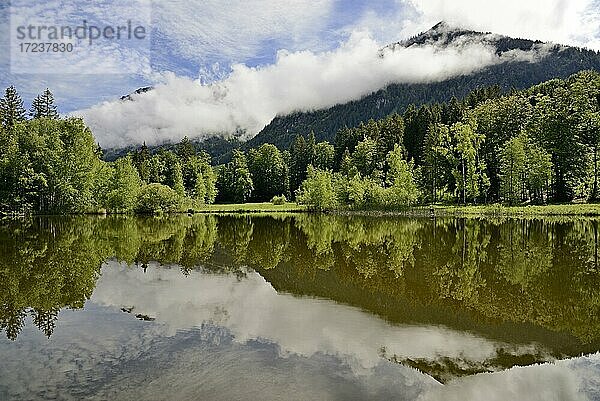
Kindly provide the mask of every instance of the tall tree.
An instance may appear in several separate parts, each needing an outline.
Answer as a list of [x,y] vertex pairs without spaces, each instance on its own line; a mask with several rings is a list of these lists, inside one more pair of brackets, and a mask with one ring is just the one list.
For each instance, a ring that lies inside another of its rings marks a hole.
[[4,97],[0,98],[0,116],[2,119],[2,125],[4,129],[9,130],[13,128],[19,122],[25,121],[26,112],[23,106],[23,101],[13,85],[6,89]]
[[290,148],[290,162],[289,166],[290,186],[291,195],[294,196],[295,192],[300,186],[307,176],[307,168],[310,163],[310,156],[307,142],[302,135],[298,135],[295,139]]
[[44,92],[36,97],[32,102],[32,106],[29,113],[31,118],[46,118],[55,119],[59,117],[57,110],[57,107],[54,103],[54,97],[51,91],[47,87]]
[[248,165],[254,187],[253,198],[258,201],[269,201],[275,196],[288,194],[289,188],[289,179],[288,170],[281,153],[274,145],[268,144],[263,144],[257,149],[250,150],[248,157]]
[[220,199],[226,202],[245,203],[250,197],[254,188],[252,180],[245,155],[242,151],[234,150],[232,159],[228,164],[221,166],[218,173],[217,184]]
[[450,131],[448,126],[439,123],[430,125],[424,141],[423,152],[424,163],[423,166],[424,183],[427,187],[427,197],[434,203],[438,201],[438,197],[439,189],[448,184],[448,173],[450,169],[447,160],[449,154],[450,136]]
[[415,204],[419,196],[419,192],[413,176],[413,171],[414,163],[406,161],[403,154],[403,150],[400,145],[396,145],[394,149],[387,155],[387,162],[389,169],[387,177],[388,191],[390,195],[387,204],[393,207],[403,207]]
[[334,166],[335,150],[334,146],[326,142],[321,142],[316,145],[315,150],[315,159],[313,163],[314,167],[321,170],[332,170]]
[[184,164],[189,158],[190,158],[196,155],[197,152],[196,149],[187,136],[185,136],[180,142],[177,146],[177,154]]
[[505,144],[500,156],[501,164],[501,187],[503,198],[511,205],[524,199],[525,174],[526,162],[525,145],[527,138],[521,135],[510,140]]
[[467,122],[459,122],[451,126],[451,132],[453,139],[453,152],[451,156],[455,166],[454,173],[457,185],[457,190],[462,203],[466,205],[467,199],[472,200],[475,204],[478,197],[488,188],[484,188],[488,182],[484,171],[485,165],[479,158],[478,152],[485,137],[476,133],[476,122],[472,120]]

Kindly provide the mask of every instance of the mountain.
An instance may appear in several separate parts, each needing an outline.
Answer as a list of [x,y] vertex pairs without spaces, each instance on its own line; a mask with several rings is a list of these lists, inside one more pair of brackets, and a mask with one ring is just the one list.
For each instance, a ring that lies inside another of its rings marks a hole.
[[470,75],[460,76],[440,82],[417,84],[393,84],[360,99],[326,109],[307,112],[299,112],[284,116],[278,116],[257,135],[245,144],[246,148],[256,147],[264,143],[272,143],[283,149],[288,148],[297,135],[307,135],[313,130],[318,141],[326,140],[332,142],[337,131],[345,126],[353,127],[372,118],[379,119],[396,112],[403,113],[409,105],[450,101],[451,97],[463,98],[475,89],[497,85],[504,91],[515,89],[524,89],[554,78],[565,78],[581,70],[600,70],[600,52],[572,47],[548,44],[541,42],[455,28],[451,28],[448,24],[441,22],[429,30],[407,40],[389,45],[392,50],[399,47],[422,46],[433,42],[440,46],[449,45],[458,41],[483,43],[495,48],[497,54],[518,50],[525,51],[544,48],[548,54],[535,62],[523,61],[508,62],[491,66]]
[[153,90],[155,88],[151,86],[147,86],[149,87],[143,87],[136,90],[132,93],[125,95],[120,98],[121,101],[132,101],[134,95],[142,94]]
[[[453,97],[461,99],[476,89],[498,85],[504,92],[514,89],[525,89],[554,78],[565,78],[582,70],[600,70],[600,53],[590,50],[498,35],[488,32],[480,32],[452,27],[443,21],[429,30],[406,40],[391,44],[382,49],[382,58],[386,49],[394,50],[402,47],[423,46],[434,43],[439,47],[463,43],[479,43],[493,47],[498,55],[512,51],[542,51],[545,55],[534,62],[526,61],[514,61],[490,66],[470,75],[459,76],[440,82],[412,84],[392,84],[360,99],[326,109],[307,112],[298,112],[283,116],[278,116],[257,135],[246,142],[215,137],[205,140],[192,141],[196,147],[211,153],[214,164],[228,161],[232,150],[236,148],[249,149],[269,142],[282,149],[287,149],[298,134],[308,136],[312,130],[318,141],[329,141],[333,143],[336,132],[343,127],[354,127],[371,119],[381,119],[393,113],[403,113],[410,104],[418,106],[423,104],[449,101]],[[130,149],[110,149],[105,154],[105,159],[112,160],[127,153]],[[153,89],[149,87],[139,89],[134,93],[143,93]],[[171,148],[174,145],[162,145],[150,149]],[[126,95],[121,100],[132,100],[131,95]]]

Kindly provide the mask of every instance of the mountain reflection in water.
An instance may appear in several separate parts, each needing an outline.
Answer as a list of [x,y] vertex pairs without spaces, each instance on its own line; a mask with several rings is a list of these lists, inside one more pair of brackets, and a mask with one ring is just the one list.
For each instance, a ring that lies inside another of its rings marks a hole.
[[600,366],[600,271],[598,267],[597,219],[500,220],[377,218],[303,215],[282,217],[244,216],[174,216],[158,218],[43,218],[7,224],[0,228],[0,326],[7,339],[0,341],[0,398],[65,398],[158,399],[178,393],[178,399],[466,399],[472,396],[536,399],[558,394],[564,399],[598,399]]

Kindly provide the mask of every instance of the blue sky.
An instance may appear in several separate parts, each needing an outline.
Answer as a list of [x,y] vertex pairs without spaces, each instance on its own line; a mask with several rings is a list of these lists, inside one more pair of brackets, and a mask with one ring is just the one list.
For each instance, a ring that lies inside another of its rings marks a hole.
[[[81,112],[99,138],[109,131],[113,136],[104,143],[109,146],[121,136],[159,142],[161,133],[170,132],[170,140],[184,135],[198,136],[204,132],[226,132],[242,128],[253,134],[277,114],[328,106],[362,96],[393,81],[423,82],[471,72],[487,64],[505,61],[491,58],[483,47],[457,48],[445,53],[426,50],[393,58],[394,65],[373,65],[375,50],[426,30],[443,19],[453,25],[482,31],[600,49],[600,0],[506,0],[502,1],[466,0],[278,0],[130,0],[97,0],[93,2],[78,2],[74,0],[11,0],[12,4],[0,3],[0,88],[15,85],[27,104],[47,86],[53,91],[61,113]],[[17,53],[16,26],[20,24],[77,25],[84,19],[103,26],[125,24],[128,18],[147,27],[150,35],[145,42],[99,40],[92,46],[77,45],[75,53],[36,55]],[[142,86],[159,86],[152,101],[130,110],[131,105],[105,105]],[[128,117],[135,114],[151,115],[152,124],[133,120]],[[357,81],[368,83],[357,87]]]
[[[19,69],[11,68],[9,57],[0,58],[0,86],[4,88],[14,83],[28,105],[31,98],[48,86],[53,90],[63,112],[67,112],[119,97],[143,86],[151,85],[161,80],[161,74],[169,72],[178,76],[210,82],[227,75],[232,64],[241,63],[253,67],[271,64],[275,61],[278,50],[298,51],[307,49],[316,52],[334,49],[347,39],[350,31],[367,15],[384,15],[397,12],[406,6],[394,0],[365,1],[361,0],[337,1],[324,0],[287,2],[283,1],[234,1],[228,7],[221,1],[175,1],[148,2],[151,13],[151,33],[150,72],[122,74],[69,74],[19,73]],[[54,17],[47,12],[47,5],[55,2],[55,10],[63,9],[64,3],[77,4],[77,9],[67,21],[74,26],[85,19],[91,20],[100,8],[113,9],[115,16],[110,18],[115,24],[124,22],[125,18],[117,16],[121,6],[117,0],[95,2],[94,6],[88,8],[73,1],[57,0],[13,0],[13,12],[22,12],[18,7],[25,5],[29,11],[39,5],[39,11],[31,14],[42,16],[44,22],[52,23]],[[11,35],[15,34],[15,26],[11,26],[11,7],[4,3],[0,7],[1,43],[3,55],[8,53]]]

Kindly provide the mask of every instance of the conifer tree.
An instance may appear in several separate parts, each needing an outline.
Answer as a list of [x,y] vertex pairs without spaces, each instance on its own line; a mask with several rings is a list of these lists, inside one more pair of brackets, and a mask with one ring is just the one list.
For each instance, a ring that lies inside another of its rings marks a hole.
[[52,92],[47,88],[42,94],[37,96],[32,102],[32,106],[29,113],[30,117],[35,118],[44,118],[57,119],[58,117],[57,107],[54,103],[54,98]]
[[26,112],[23,106],[23,101],[16,90],[14,86],[11,86],[6,89],[4,97],[0,99],[0,113],[2,125],[5,129],[11,129],[19,122],[25,121]]

